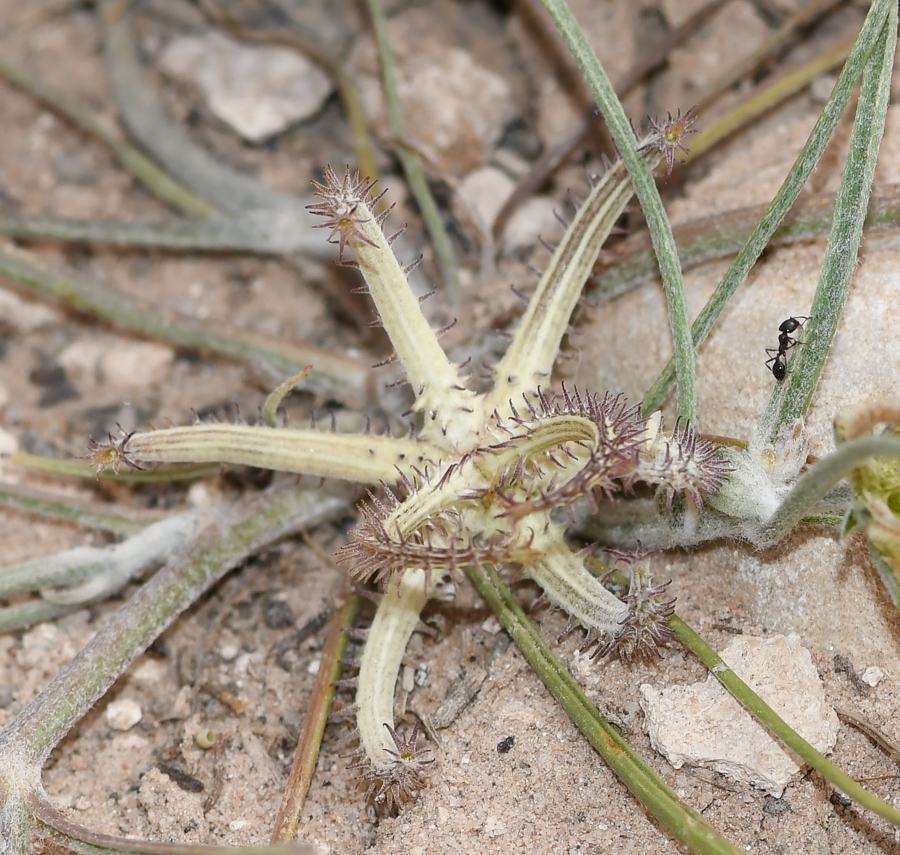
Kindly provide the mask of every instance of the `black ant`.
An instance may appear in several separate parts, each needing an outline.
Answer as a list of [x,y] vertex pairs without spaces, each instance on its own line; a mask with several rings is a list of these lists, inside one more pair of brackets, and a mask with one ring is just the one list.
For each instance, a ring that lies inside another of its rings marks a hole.
[[770,368],[776,380],[781,381],[786,377],[786,366],[787,350],[798,343],[796,339],[791,338],[791,334],[801,327],[805,321],[809,319],[807,315],[797,317],[790,317],[779,325],[778,348],[767,348],[765,352],[771,356],[766,363],[766,367]]

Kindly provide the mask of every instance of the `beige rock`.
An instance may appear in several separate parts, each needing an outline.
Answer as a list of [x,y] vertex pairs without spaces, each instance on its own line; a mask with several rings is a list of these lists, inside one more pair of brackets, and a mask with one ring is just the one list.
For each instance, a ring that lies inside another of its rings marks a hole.
[[511,249],[535,246],[540,238],[551,244],[561,236],[563,229],[555,213],[560,207],[557,201],[545,196],[538,196],[530,198],[512,215],[504,233],[506,246]]
[[[641,701],[651,742],[677,769],[686,764],[708,767],[739,781],[751,783],[778,798],[801,767],[726,691],[711,673],[705,682],[686,686],[676,685],[659,690],[648,684],[641,685]],[[818,750],[826,754],[833,748],[837,738],[838,718],[825,700],[824,690],[808,650],[802,647],[798,635],[766,639],[744,636],[734,639],[721,654],[730,667],[752,688],[792,727]]]
[[13,434],[1,428],[0,429],[0,455],[9,455],[16,454],[19,450],[19,443],[17,437]]
[[[388,29],[398,68],[398,87],[407,133],[413,145],[422,151],[429,162],[439,172],[459,174],[480,166],[499,139],[504,127],[515,115],[511,87],[502,77],[478,62],[466,51],[450,46],[435,33],[423,37],[420,10],[412,10],[389,20]],[[356,44],[349,61],[349,69],[357,78],[361,96],[367,107],[367,113],[380,135],[391,137],[375,47],[368,37]]]
[[333,88],[328,76],[303,56],[286,48],[253,46],[239,43],[215,31],[196,36],[185,36],[175,39],[161,55],[162,69],[177,79],[195,84],[201,88],[212,112],[248,141],[259,143],[283,131],[291,125],[310,117],[320,109]]
[[[457,207],[468,207],[480,220],[480,227],[490,229],[497,215],[515,188],[515,182],[501,170],[490,166],[477,169],[466,175],[460,183],[459,194],[461,204]],[[468,212],[462,211],[460,215],[464,218]]]

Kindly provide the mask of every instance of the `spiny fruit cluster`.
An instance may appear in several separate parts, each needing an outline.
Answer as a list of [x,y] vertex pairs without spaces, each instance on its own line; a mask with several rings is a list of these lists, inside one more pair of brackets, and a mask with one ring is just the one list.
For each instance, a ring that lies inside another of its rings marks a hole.
[[[535,400],[524,398],[525,417],[510,403],[512,418],[507,422],[495,411],[492,435],[500,440],[478,447],[450,463],[413,467],[414,475],[398,474],[407,495],[403,502],[386,486],[384,502],[370,492],[370,501],[358,505],[363,522],[351,531],[352,541],[341,550],[341,560],[348,563],[356,582],[372,581],[384,588],[408,568],[424,569],[428,586],[433,573],[447,573],[458,583],[467,565],[529,565],[539,556],[538,546],[552,521],[545,515],[556,511],[571,512],[576,501],[587,498],[598,510],[601,495],[611,500],[616,493],[632,493],[639,482],[660,487],[669,511],[675,494],[688,493],[699,511],[703,506],[701,492],[715,493],[721,485],[728,469],[710,442],[697,437],[688,424],[666,435],[659,419],[641,419],[638,407],[628,408],[622,396],[583,394],[563,388],[560,395],[551,399],[538,389]],[[484,529],[484,514],[489,512],[494,522],[489,532]]]
[[[361,436],[248,425],[198,425],[137,434],[93,448],[95,461],[100,467],[137,466],[147,463],[221,461],[341,478],[384,487],[384,494],[360,505],[361,521],[341,555],[357,581],[372,580],[384,589],[364,647],[357,684],[356,712],[362,768],[372,799],[391,810],[414,796],[424,784],[431,755],[416,748],[418,727],[405,738],[394,729],[394,687],[409,639],[428,600],[438,594],[446,577],[459,581],[465,569],[477,565],[514,566],[543,589],[544,596],[587,632],[586,646],[605,653],[618,647],[626,657],[658,651],[672,603],[660,601],[665,586],[653,587],[645,559],[633,566],[629,591],[620,598],[610,593],[564,536],[578,501],[592,502],[595,508],[644,484],[657,489],[659,514],[669,514],[678,495],[691,497],[679,504],[679,514],[689,517],[703,511],[704,496],[720,489],[730,471],[715,445],[698,437],[688,423],[665,432],[660,413],[645,418],[619,396],[601,396],[564,388],[556,396],[544,392],[573,311],[603,243],[633,193],[623,165],[615,163],[593,187],[556,248],[505,354],[494,370],[493,388],[481,393],[467,389],[468,377],[445,354],[406,282],[407,269],[398,263],[381,228],[387,213],[374,213],[373,184],[348,170],[341,179],[328,167],[313,212],[322,216],[344,263],[359,268],[416,397],[410,412],[420,414],[418,434],[406,438]],[[680,142],[690,118],[681,115],[642,142],[641,153],[648,165],[655,168]],[[356,260],[343,259],[349,249]]]

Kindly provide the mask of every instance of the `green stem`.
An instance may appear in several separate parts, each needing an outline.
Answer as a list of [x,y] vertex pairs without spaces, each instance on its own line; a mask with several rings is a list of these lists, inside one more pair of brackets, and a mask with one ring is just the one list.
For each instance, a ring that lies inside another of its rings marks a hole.
[[798,734],[763,700],[745,683],[739,678],[716,652],[706,644],[704,640],[676,615],[669,619],[669,625],[681,642],[697,656],[729,693],[775,736],[810,766],[819,772],[847,795],[864,807],[895,824],[900,824],[900,811],[877,798],[832,763]]
[[469,568],[468,574],[499,620],[549,690],[612,770],[653,817],[678,839],[696,852],[711,855],[736,854],[744,851],[726,841],[698,812],[680,802],[674,791],[649,767],[602,717],[599,712],[553,654],[495,571],[489,568]]
[[772,545],[788,534],[800,521],[812,506],[855,469],[871,458],[884,457],[900,457],[900,439],[884,436],[864,436],[841,445],[836,451],[821,459],[800,477],[772,517],[768,520],[755,543],[762,548]]

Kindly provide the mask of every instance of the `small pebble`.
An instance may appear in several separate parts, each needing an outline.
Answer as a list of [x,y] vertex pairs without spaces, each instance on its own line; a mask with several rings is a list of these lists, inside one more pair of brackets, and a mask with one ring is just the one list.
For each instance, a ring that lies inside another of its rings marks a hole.
[[128,698],[113,700],[107,707],[105,715],[108,724],[113,730],[126,731],[141,721],[142,717],[142,709],[135,700]]
[[861,678],[863,682],[872,687],[877,686],[887,675],[882,669],[876,666],[871,666],[866,669]]
[[[502,171],[493,167],[482,167],[467,174],[460,183],[460,199],[463,205],[469,205],[481,221],[480,225],[488,229],[492,227],[498,213],[515,188],[515,183]],[[460,215],[464,216],[468,211],[462,211]]]
[[491,635],[495,635],[501,631],[502,627],[497,618],[492,614],[482,623],[481,628],[482,630]]
[[99,368],[106,383],[128,389],[145,386],[163,380],[169,367],[174,360],[174,351],[166,346],[150,342],[121,342],[109,347],[100,362]]
[[333,89],[328,76],[304,57],[287,48],[243,45],[214,31],[200,36],[185,36],[174,40],[163,53],[161,63],[164,71],[176,78],[193,83],[201,88],[211,111],[240,135],[251,142],[259,143],[283,131],[291,125],[316,114]]
[[230,662],[237,658],[238,654],[240,653],[240,649],[238,645],[233,643],[226,643],[221,646],[220,653],[221,659],[226,662]]
[[288,603],[283,600],[271,600],[265,607],[264,614],[264,620],[267,627],[271,629],[280,629],[288,627],[294,624],[294,615]]
[[17,437],[7,431],[0,428],[0,455],[10,455],[18,453],[19,449],[19,443]]
[[510,249],[534,246],[541,237],[552,244],[560,236],[561,228],[554,212],[559,205],[549,197],[538,196],[527,200],[511,217],[504,232],[505,246]]

